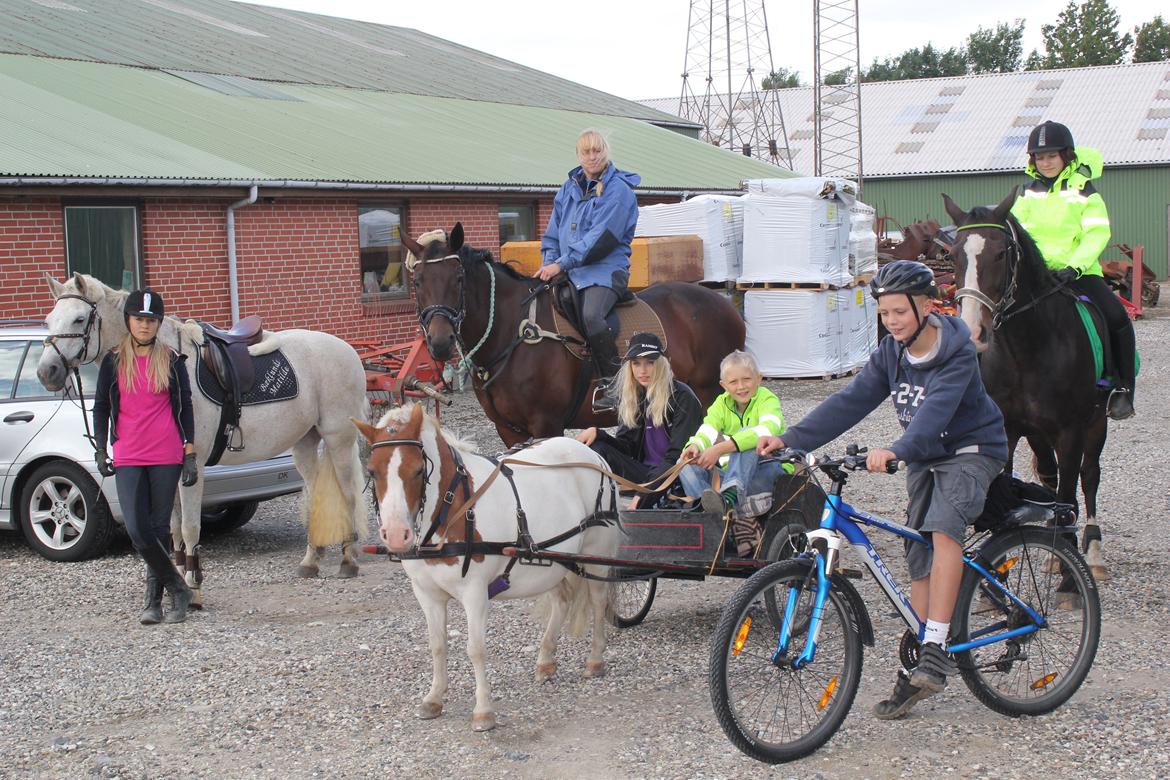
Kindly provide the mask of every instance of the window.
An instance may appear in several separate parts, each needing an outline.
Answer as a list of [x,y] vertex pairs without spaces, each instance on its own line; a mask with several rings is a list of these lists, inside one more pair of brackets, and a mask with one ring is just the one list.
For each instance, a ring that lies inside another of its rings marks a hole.
[[64,208],[67,270],[71,275],[74,271],[91,275],[115,289],[135,289],[141,286],[142,277],[139,256],[139,220],[137,207],[133,205],[68,205]]
[[405,250],[401,242],[402,208],[397,206],[364,205],[358,207],[361,282],[363,301],[385,297],[400,297],[407,295],[403,265]]
[[532,205],[507,204],[501,204],[499,208],[499,230],[500,244],[512,241],[523,241],[534,240],[536,237],[534,225],[534,209]]
[[0,343],[0,400],[7,400],[12,398],[13,392],[24,356],[27,345],[26,341],[5,341]]

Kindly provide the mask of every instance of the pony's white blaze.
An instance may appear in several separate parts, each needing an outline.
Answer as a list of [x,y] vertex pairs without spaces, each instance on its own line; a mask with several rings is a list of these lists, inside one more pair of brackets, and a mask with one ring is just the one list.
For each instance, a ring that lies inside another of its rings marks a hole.
[[389,549],[395,552],[404,552],[414,543],[414,534],[408,505],[402,480],[397,477],[402,461],[402,452],[397,448],[392,454],[387,467],[386,491],[379,505],[380,536]]
[[[964,243],[964,252],[966,256],[966,272],[962,284],[963,288],[980,291],[978,284],[978,259],[985,246],[985,237],[973,233],[967,237]],[[979,346],[982,342],[982,316],[984,307],[980,302],[972,298],[962,298],[960,305],[961,318],[969,328],[972,340]]]

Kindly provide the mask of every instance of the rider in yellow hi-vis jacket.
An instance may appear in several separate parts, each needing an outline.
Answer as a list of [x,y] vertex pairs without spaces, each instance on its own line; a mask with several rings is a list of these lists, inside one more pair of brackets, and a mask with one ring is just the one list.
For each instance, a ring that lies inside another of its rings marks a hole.
[[1111,238],[1109,218],[1104,201],[1091,182],[1101,176],[1103,167],[1102,156],[1098,150],[1075,146],[1070,130],[1062,124],[1048,121],[1034,128],[1029,137],[1027,174],[1033,179],[1013,206],[1012,213],[1037,244],[1049,269],[1076,294],[1088,297],[1103,314],[1110,332],[1112,351],[1117,363],[1118,383],[1109,399],[1108,412],[1111,419],[1124,419],[1134,414],[1133,399],[1136,365],[1136,352],[1134,331],[1125,308],[1104,280],[1099,257]]

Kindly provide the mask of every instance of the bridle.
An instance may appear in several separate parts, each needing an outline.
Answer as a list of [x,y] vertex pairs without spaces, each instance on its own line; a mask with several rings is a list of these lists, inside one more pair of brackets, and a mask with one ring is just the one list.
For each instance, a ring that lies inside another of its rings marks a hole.
[[[442,527],[453,504],[460,486],[464,488],[465,499],[470,497],[471,493],[468,471],[457,450],[445,441],[455,461],[455,472],[440,501],[440,509],[424,533],[422,529],[422,517],[427,503],[426,490],[434,471],[434,464],[428,455],[421,439],[403,438],[394,438],[371,443],[371,449],[402,446],[417,447],[423,459],[424,471],[417,509],[410,520],[415,539],[414,552],[426,546],[438,529]],[[373,498],[375,515],[379,513],[378,500],[375,490]],[[470,523],[474,524],[474,515],[469,509]]]
[[420,309],[416,298],[416,311],[425,336],[429,339],[428,325],[435,315],[441,315],[451,323],[457,339],[461,342],[461,327],[466,315],[466,271],[458,254],[450,254],[445,256],[424,260],[420,260],[409,270],[413,271],[419,265],[423,265],[442,262],[455,259],[458,269],[459,295],[459,307],[456,309],[445,304],[432,304]]
[[[69,361],[60,350],[57,344],[57,339],[78,338],[82,340],[81,348],[76,357],[78,364],[72,369],[76,371],[78,366],[94,362],[101,353],[101,318],[98,312],[97,303],[79,294],[68,293],[57,296],[57,300],[68,299],[81,300],[90,307],[85,325],[80,332],[54,334],[47,336],[44,340],[44,346],[51,347],[60,359],[67,372],[70,370]],[[97,349],[92,359],[85,359],[88,353],[93,327],[97,323]]]
[[989,310],[992,316],[992,329],[997,331],[1003,322],[1035,304],[1035,301],[1027,307],[1008,313],[1015,303],[1015,295],[1017,290],[1019,267],[1019,242],[1013,225],[1009,221],[1005,224],[991,223],[974,223],[956,227],[957,231],[977,229],[995,229],[1005,232],[1009,238],[1007,255],[1008,269],[1008,277],[998,301],[994,301],[977,288],[961,288],[955,291],[955,300],[960,301],[965,298],[971,298]]

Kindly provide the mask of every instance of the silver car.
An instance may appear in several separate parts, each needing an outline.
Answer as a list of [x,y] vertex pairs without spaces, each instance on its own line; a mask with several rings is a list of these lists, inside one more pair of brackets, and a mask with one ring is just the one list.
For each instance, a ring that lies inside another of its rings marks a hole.
[[[42,322],[0,321],[0,530],[22,530],[30,546],[50,561],[77,561],[103,554],[115,525],[123,522],[113,478],[104,478],[97,472],[93,447],[87,438],[79,395],[71,378],[67,392],[49,393],[36,378],[36,366],[47,331]],[[241,527],[254,515],[260,501],[301,490],[303,483],[288,454],[261,462],[230,466],[217,466],[205,469],[202,520],[204,534]],[[88,414],[92,414],[92,392],[96,384],[97,364],[89,364],[80,369]]]

